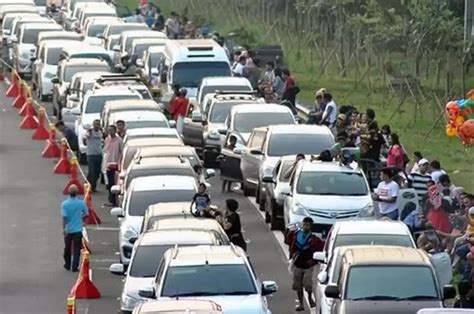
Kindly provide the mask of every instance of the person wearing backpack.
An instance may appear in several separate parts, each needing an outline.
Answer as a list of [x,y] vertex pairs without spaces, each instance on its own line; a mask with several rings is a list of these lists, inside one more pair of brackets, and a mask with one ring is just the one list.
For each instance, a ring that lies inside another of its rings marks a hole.
[[318,251],[322,251],[324,246],[324,241],[312,233],[313,221],[311,217],[307,217],[303,219],[302,227],[295,231],[290,231],[286,236],[285,243],[289,245],[289,250],[291,269],[293,277],[293,283],[292,288],[296,291],[299,303],[295,310],[298,311],[304,311],[304,289],[307,293],[310,306],[312,308],[316,306],[316,304],[313,298],[313,289],[312,285],[313,271],[316,262],[313,258],[313,254]]

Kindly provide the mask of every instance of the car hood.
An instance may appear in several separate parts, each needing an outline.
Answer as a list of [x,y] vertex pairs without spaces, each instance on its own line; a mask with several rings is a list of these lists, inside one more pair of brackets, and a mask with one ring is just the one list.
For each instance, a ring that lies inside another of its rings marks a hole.
[[372,203],[369,195],[361,196],[348,196],[326,195],[315,195],[297,194],[295,197],[295,201],[299,203],[308,209],[320,210],[329,211],[340,211],[355,210],[359,210]]
[[125,280],[124,285],[123,292],[129,296],[134,298],[137,299],[143,299],[138,293],[140,289],[143,289],[144,287],[148,287],[153,285],[154,281],[154,277],[145,277],[147,278],[135,277],[127,276]]
[[[196,299],[209,300],[214,302],[218,304],[222,307],[223,312],[227,314],[267,314],[266,307],[262,302],[262,299],[260,295],[256,294],[257,295],[241,296],[209,296],[199,297],[179,298],[182,299]],[[159,300],[168,300],[172,298],[159,298]]]
[[342,301],[341,306],[341,311],[338,313],[351,314],[369,314],[374,313],[394,314],[415,313],[419,310],[425,308],[435,308],[442,307],[442,303],[436,300],[426,301],[373,301],[368,300],[364,301]]

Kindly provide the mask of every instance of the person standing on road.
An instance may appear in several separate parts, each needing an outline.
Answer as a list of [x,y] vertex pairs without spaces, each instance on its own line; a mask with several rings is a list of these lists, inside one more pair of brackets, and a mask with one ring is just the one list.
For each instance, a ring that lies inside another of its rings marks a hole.
[[187,92],[186,88],[180,88],[179,91],[178,95],[172,102],[168,111],[172,114],[173,118],[176,122],[176,128],[179,134],[182,134],[183,132],[184,116],[185,118],[188,108],[189,104],[189,100],[186,98]]
[[99,178],[101,173],[102,159],[102,146],[103,132],[100,126],[100,119],[93,120],[93,127],[87,131],[86,137],[87,151],[88,172],[87,177],[88,182],[90,183],[92,192],[97,192],[97,181]]
[[108,198],[109,203],[108,205],[112,206],[116,206],[116,200],[115,195],[111,193],[111,189],[115,182],[116,173],[119,167],[119,163],[121,159],[123,148],[123,143],[121,138],[117,134],[117,129],[115,125],[109,126],[108,135],[105,140],[104,151],[105,167],[105,171],[107,179],[107,188],[109,193]]
[[298,311],[304,311],[304,291],[305,289],[308,295],[308,300],[311,308],[315,307],[316,303],[313,299],[313,270],[316,262],[313,258],[314,253],[323,250],[324,245],[324,241],[312,233],[313,225],[313,219],[310,217],[304,217],[301,229],[289,232],[286,237],[285,241],[289,246],[290,260],[293,279],[292,289],[296,291],[299,303],[295,310]]
[[[69,197],[61,204],[61,211],[64,241],[65,242],[64,255],[64,268],[69,271],[77,272],[78,269],[82,244],[83,218],[88,217],[88,210],[84,201],[77,197],[78,189],[77,185],[71,185],[69,188]],[[73,256],[72,265],[71,264],[71,255]]]
[[393,169],[385,168],[381,170],[380,177],[382,181],[378,185],[376,191],[372,195],[373,200],[379,202],[379,211],[382,216],[394,220],[398,219],[399,214],[396,202],[399,191],[399,187],[397,183],[393,179]]
[[78,142],[78,138],[75,132],[70,128],[66,127],[63,121],[58,121],[55,125],[56,129],[58,129],[63,135],[66,139],[70,148],[76,155],[77,157],[79,149]]

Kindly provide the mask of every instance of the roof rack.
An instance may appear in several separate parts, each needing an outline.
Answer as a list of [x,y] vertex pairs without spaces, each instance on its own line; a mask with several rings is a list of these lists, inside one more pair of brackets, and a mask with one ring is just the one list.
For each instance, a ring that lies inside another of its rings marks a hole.
[[233,91],[215,90],[216,97],[218,95],[226,95],[230,94],[241,95],[256,95],[256,91]]
[[104,74],[99,77],[96,81],[101,84],[108,81],[141,81],[141,79],[139,75],[133,74]]

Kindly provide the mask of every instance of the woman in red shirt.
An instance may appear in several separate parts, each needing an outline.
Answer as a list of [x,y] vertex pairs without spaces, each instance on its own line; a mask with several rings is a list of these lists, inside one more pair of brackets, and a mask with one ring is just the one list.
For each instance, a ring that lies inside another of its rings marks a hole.
[[168,111],[172,114],[173,118],[176,122],[176,126],[177,130],[182,135],[184,118],[185,117],[188,109],[189,104],[189,100],[186,98],[187,90],[184,88],[180,88],[179,91],[179,95],[172,101]]
[[387,167],[395,167],[403,171],[405,167],[405,152],[403,148],[400,143],[398,135],[396,133],[392,133],[389,137],[389,142],[390,146],[388,151],[387,160]]

